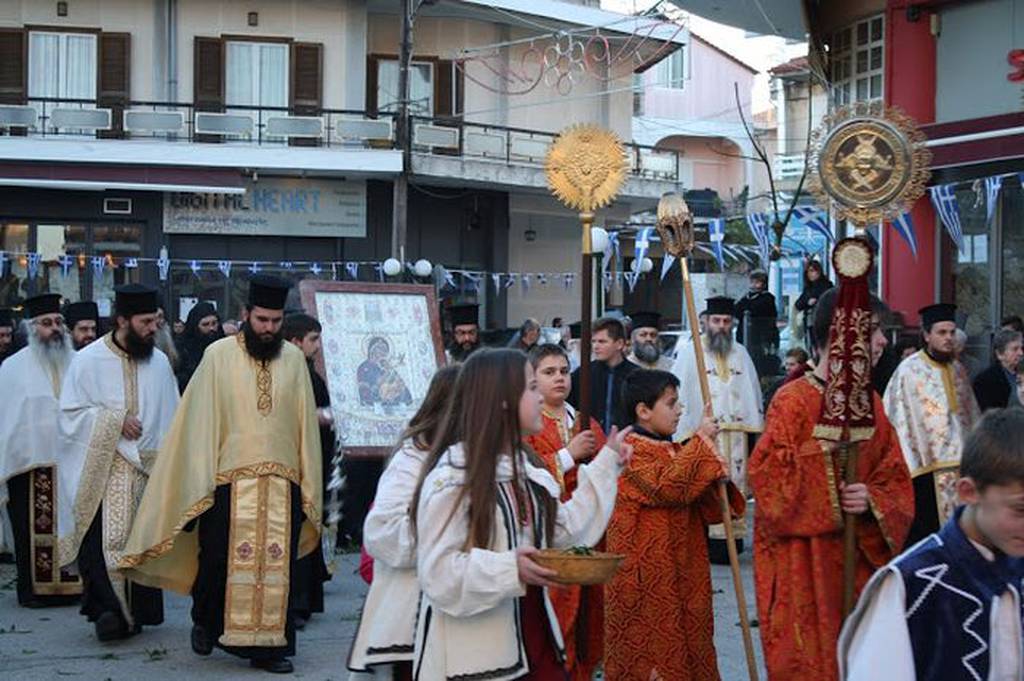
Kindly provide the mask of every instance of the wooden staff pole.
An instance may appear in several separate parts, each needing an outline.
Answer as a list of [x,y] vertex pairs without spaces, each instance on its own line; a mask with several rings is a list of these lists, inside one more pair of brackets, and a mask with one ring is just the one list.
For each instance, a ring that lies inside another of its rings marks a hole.
[[[857,516],[852,513],[844,513],[844,542],[843,587],[843,619],[845,620],[854,607],[857,547],[856,542],[856,530]],[[840,448],[846,455],[844,478],[846,485],[856,484],[857,480],[857,469],[858,445],[854,443],[841,443]]]
[[[721,479],[718,483],[718,494],[720,498],[728,552],[740,620],[749,677],[750,681],[759,681],[753,641],[732,522],[732,517],[726,481]],[[699,327],[699,321],[695,305],[687,258],[681,256],[680,261],[685,302],[691,331],[703,403],[707,411],[711,407],[712,403]]]
[[582,226],[581,309],[580,367],[578,392],[579,398],[577,424],[577,432],[589,428],[591,413],[591,376],[590,359],[591,355],[592,327],[593,272],[592,259],[592,227],[594,220],[594,212],[586,211],[579,214]]

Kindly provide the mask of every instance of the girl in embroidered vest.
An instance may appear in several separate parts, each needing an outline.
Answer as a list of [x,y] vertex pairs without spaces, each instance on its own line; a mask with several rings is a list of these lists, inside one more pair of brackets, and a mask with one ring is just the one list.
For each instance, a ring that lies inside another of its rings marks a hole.
[[[565,402],[571,388],[570,365],[567,352],[560,345],[544,344],[535,347],[530,354],[530,363],[534,370],[543,402],[541,431],[526,438],[526,442],[543,461],[548,471],[560,484],[562,501],[568,500],[576,486],[576,463],[589,460],[604,446],[606,439],[597,421],[591,418],[589,429],[577,428],[575,411]],[[601,586],[587,587],[572,586],[550,591],[550,596],[560,623],[566,647],[566,668],[573,680],[590,681],[603,656],[604,623],[603,612],[603,590]]]
[[840,678],[855,681],[879,678],[881,669],[887,681],[1014,681],[1024,678],[1021,587],[1024,582],[1024,410],[1014,408],[988,411],[965,441],[956,489],[961,506],[938,532],[929,536],[877,572],[866,587],[856,609],[845,624],[839,642]]
[[413,526],[417,536],[417,569],[423,594],[417,626],[414,676],[421,679],[462,678],[560,680],[565,680],[563,638],[547,592],[554,574],[532,560],[539,548],[597,544],[613,509],[618,474],[633,452],[623,441],[626,433],[613,432],[606,447],[577,473],[577,488],[568,502],[559,502],[561,488],[537,456],[524,447],[523,438],[541,431],[542,401],[532,366],[519,350],[482,350],[469,357],[457,380],[452,407],[432,448],[414,496]]
[[373,506],[366,518],[363,535],[363,548],[374,561],[374,574],[348,661],[348,669],[355,672],[369,672],[382,667],[393,667],[393,678],[399,681],[411,680],[416,613],[420,592],[416,576],[416,549],[410,526],[410,505],[424,463],[450,401],[460,366],[456,364],[444,367],[436,372],[420,407],[408,424],[379,482]]

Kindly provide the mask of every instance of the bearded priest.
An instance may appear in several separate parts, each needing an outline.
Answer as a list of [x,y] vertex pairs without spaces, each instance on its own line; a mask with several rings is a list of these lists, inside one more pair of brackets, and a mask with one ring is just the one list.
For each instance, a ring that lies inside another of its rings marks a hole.
[[0,415],[0,503],[6,502],[12,527],[17,571],[17,598],[20,605],[30,607],[65,604],[78,599],[82,584],[76,576],[60,569],[54,553],[58,531],[57,512],[61,509],[54,495],[57,484],[57,466],[61,459],[57,436],[60,388],[74,351],[60,311],[60,294],[44,294],[27,299],[24,304],[26,319],[22,324],[29,344],[7,359],[0,367],[0,383],[5,395]]
[[121,564],[131,578],[155,586],[193,595],[191,648],[199,655],[210,655],[215,644],[232,654],[249,659],[252,666],[276,673],[290,673],[295,649],[294,605],[296,561],[313,551],[320,541],[322,496],[321,447],[314,395],[303,351],[283,340],[281,329],[289,284],[275,277],[257,274],[250,282],[243,333],[211,343],[189,383],[146,490]]
[[175,378],[167,357],[155,347],[157,290],[133,283],[115,289],[115,330],[80,350],[71,362],[61,395],[60,433],[63,460],[59,470],[60,546],[61,565],[75,562],[83,583],[82,612],[94,626],[99,641],[117,640],[138,633],[142,626],[163,623],[162,593],[126,579],[116,568],[157,451],[171,423],[178,400]]
[[[764,427],[762,396],[758,376],[752,360],[745,347],[734,340],[735,305],[733,299],[726,297],[710,297],[707,302],[705,331],[702,335],[713,413],[720,427],[716,445],[728,464],[730,478],[744,496],[750,495],[747,479],[747,462],[749,451],[748,435],[760,433]],[[691,438],[702,422],[704,407],[693,344],[681,347],[672,370],[680,380],[679,396],[683,411],[676,433],[676,442]],[[718,524],[709,527],[709,557],[713,564],[728,564],[724,525]],[[746,527],[745,518],[733,519],[738,551],[742,551]]]
[[916,511],[906,546],[912,546],[944,525],[958,504],[956,488],[963,442],[980,418],[980,412],[967,370],[955,357],[956,305],[941,302],[919,310],[925,348],[904,360],[898,367],[890,380],[884,396],[885,412],[897,432],[904,457],[913,479]]

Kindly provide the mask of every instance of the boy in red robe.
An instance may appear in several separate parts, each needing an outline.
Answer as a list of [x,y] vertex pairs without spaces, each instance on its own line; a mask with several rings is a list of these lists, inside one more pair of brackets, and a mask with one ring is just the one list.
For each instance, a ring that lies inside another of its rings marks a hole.
[[[542,414],[543,430],[525,440],[541,458],[549,471],[562,487],[562,501],[569,500],[576,486],[576,463],[588,460],[605,445],[606,438],[597,421],[591,418],[590,429],[574,434],[576,413],[566,402],[571,386],[569,357],[559,345],[545,344],[536,347],[529,355],[543,400]],[[565,646],[565,665],[572,681],[590,681],[603,656],[604,620],[603,615],[603,589],[599,586],[585,587],[568,586],[548,591],[562,630]]]
[[[834,443],[815,439],[814,431],[822,411],[830,362],[819,361],[813,371],[779,389],[770,405],[765,430],[749,463],[749,479],[756,499],[754,553],[755,583],[762,643],[769,678],[790,681],[835,681],[838,677],[836,646],[842,622],[843,588],[843,513],[856,513],[858,553],[855,586],[858,593],[876,569],[888,563],[901,550],[914,514],[913,486],[894,430],[885,416],[880,398],[872,391],[874,430],[870,438],[858,444],[857,484],[843,484],[843,457]],[[819,358],[826,356],[837,290],[833,289],[822,295],[815,310],[814,331]],[[886,310],[881,302],[871,297],[870,360],[876,364],[887,343],[879,328],[879,317]]]
[[[626,439],[634,448],[633,458],[621,476],[616,504],[606,535],[607,551],[626,555],[626,559],[605,589],[605,678],[616,681],[719,681],[713,637],[712,591],[706,537],[708,525],[723,522],[717,482],[728,475],[714,445],[718,425],[707,415],[693,438],[681,444],[671,442],[682,412],[678,397],[679,380],[671,373],[653,370],[638,370],[626,378],[623,391],[624,409],[635,418],[634,432]],[[746,503],[737,489],[729,484],[729,496],[733,517],[742,515]]]

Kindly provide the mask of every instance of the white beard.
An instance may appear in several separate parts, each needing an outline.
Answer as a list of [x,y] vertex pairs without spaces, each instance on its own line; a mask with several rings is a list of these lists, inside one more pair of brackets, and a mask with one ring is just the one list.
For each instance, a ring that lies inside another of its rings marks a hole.
[[49,374],[55,377],[58,383],[62,381],[66,370],[75,352],[73,346],[70,334],[66,332],[62,333],[60,341],[43,343],[35,332],[35,330],[30,328],[27,333],[28,345],[33,355]]

